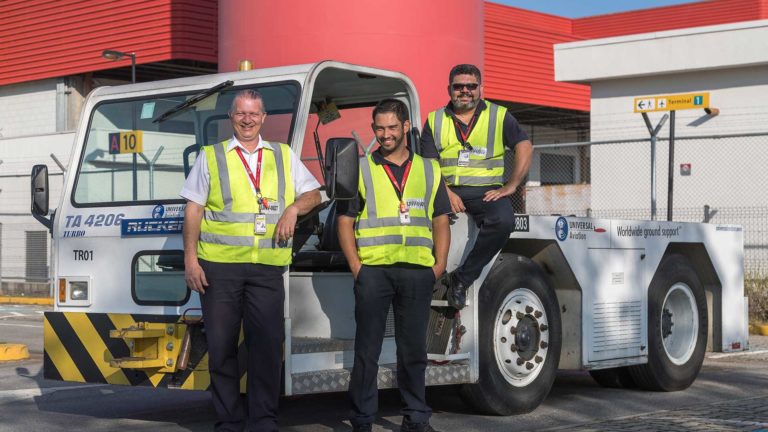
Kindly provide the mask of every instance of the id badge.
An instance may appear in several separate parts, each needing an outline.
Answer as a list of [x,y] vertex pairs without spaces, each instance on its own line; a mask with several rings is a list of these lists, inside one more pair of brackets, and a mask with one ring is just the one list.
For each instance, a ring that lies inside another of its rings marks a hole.
[[405,210],[400,212],[400,221],[401,225],[409,225],[411,220],[410,221],[410,216],[409,209],[405,209]]
[[256,214],[255,217],[254,230],[254,234],[259,235],[263,235],[267,233],[267,223],[265,214]]
[[461,167],[465,167],[469,166],[470,161],[470,157],[471,151],[467,150],[460,150],[458,156],[458,166]]

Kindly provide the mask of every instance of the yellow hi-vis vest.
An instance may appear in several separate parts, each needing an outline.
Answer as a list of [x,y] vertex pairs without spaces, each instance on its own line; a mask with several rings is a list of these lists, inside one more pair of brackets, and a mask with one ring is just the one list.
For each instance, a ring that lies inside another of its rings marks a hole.
[[442,173],[448,185],[455,186],[503,185],[504,165],[503,123],[507,111],[504,107],[485,101],[487,107],[479,115],[467,141],[473,148],[470,156],[469,165],[462,167],[458,166],[459,151],[464,150],[458,137],[451,116],[442,108],[429,114],[428,123],[432,131],[436,148],[439,154]]
[[403,193],[403,199],[409,208],[410,224],[400,224],[400,202],[394,187],[382,165],[376,164],[370,155],[360,160],[360,171],[359,192],[365,199],[365,204],[355,223],[355,232],[358,254],[362,263],[366,265],[388,265],[398,263],[407,263],[429,267],[434,265],[432,229],[432,215],[434,211],[434,201],[441,177],[437,162],[414,154],[410,171]]
[[[292,257],[292,243],[277,244],[273,238],[276,225],[284,210],[294,202],[294,187],[290,168],[291,162],[290,147],[284,144],[264,142],[262,160],[260,189],[261,195],[269,201],[269,210],[262,209],[253,192],[250,179],[236,151],[227,151],[228,140],[214,145],[202,147],[210,175],[210,190],[201,225],[201,231],[198,243],[198,256],[207,261],[225,263],[255,263],[278,266],[290,265]],[[255,234],[256,213],[265,213],[268,231],[264,234]]]

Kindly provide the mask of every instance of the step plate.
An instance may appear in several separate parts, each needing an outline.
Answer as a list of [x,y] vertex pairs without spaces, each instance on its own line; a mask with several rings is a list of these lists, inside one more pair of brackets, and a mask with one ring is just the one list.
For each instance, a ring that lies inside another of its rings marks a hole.
[[309,338],[304,337],[293,337],[291,349],[292,354],[307,354],[324,352],[354,351],[354,340],[352,339]]
[[[329,370],[292,374],[292,394],[304,394],[347,391],[350,379],[351,369]],[[427,366],[426,375],[426,385],[442,385],[466,383],[470,382],[470,369],[467,360],[440,365],[431,364]],[[378,389],[397,388],[396,371],[396,364],[387,364],[379,366],[378,379]]]

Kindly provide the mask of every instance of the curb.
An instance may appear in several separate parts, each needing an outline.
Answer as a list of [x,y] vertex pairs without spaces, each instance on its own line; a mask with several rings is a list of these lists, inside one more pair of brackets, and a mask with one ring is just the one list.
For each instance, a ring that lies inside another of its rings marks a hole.
[[53,297],[22,297],[0,296],[0,304],[17,304],[40,305],[46,305],[53,306]]
[[754,334],[759,335],[768,336],[768,325],[762,324],[752,324],[751,327],[751,333]]
[[29,352],[27,346],[23,344],[14,344],[0,343],[0,361],[6,361],[21,360],[29,358]]

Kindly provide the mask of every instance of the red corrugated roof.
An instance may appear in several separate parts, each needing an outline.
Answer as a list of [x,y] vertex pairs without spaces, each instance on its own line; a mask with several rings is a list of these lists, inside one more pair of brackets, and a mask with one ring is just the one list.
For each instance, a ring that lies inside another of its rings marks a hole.
[[766,0],[716,0],[669,6],[581,18],[573,20],[573,33],[588,39],[694,27],[764,19],[766,10]]
[[[116,63],[101,58],[102,49],[136,52],[138,64],[178,59],[217,63],[217,2],[212,0],[90,0],[86,3],[79,0],[3,0],[0,5],[0,85],[82,73],[116,67]],[[485,96],[494,99],[581,110],[589,110],[589,86],[554,82],[553,44],[571,41],[768,18],[768,0],[714,0],[681,5],[581,18],[575,20],[487,2],[484,6]]]
[[485,25],[484,46],[485,50],[484,69],[484,90],[487,98],[507,101],[587,111],[590,105],[590,90],[588,86],[554,82],[553,44],[579,40],[571,31],[571,19],[564,18],[486,2],[484,21]]
[[217,3],[209,0],[122,0],[118,2],[110,0],[91,0],[85,3],[78,0],[3,0],[0,11],[0,85],[77,74],[116,67],[115,63],[101,57],[101,52],[106,49],[136,53],[137,64],[179,59],[217,63]]
[[714,0],[575,19],[570,19],[526,10],[494,3],[486,2],[484,22],[485,74],[484,84],[486,98],[579,110],[589,110],[590,92],[589,86],[554,82],[553,44],[564,42],[719,24],[764,19],[768,18],[768,0]]

